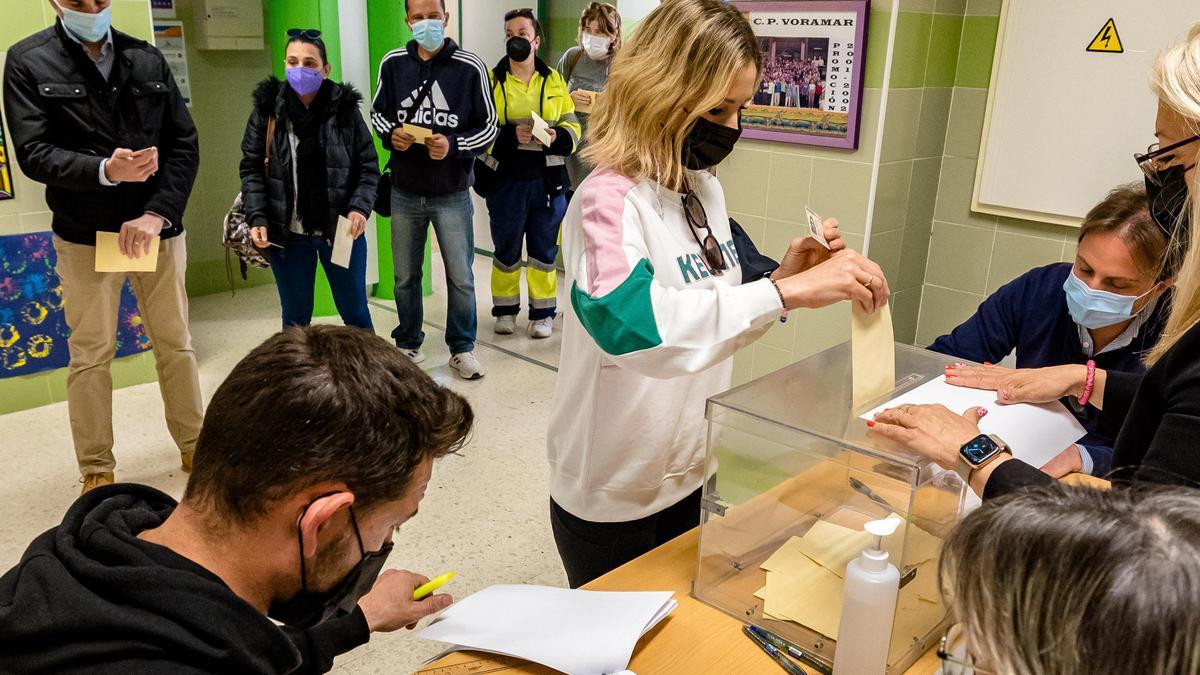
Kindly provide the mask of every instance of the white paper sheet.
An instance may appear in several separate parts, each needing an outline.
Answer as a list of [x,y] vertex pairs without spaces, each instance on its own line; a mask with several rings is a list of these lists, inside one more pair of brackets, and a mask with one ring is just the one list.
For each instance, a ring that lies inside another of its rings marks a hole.
[[533,123],[532,135],[543,144],[547,148],[553,143],[549,133],[549,124],[535,112],[531,112]]
[[337,223],[337,227],[333,243],[333,249],[331,255],[331,262],[336,265],[348,269],[350,264],[354,239],[351,234],[352,224],[345,216],[339,216]]
[[1037,405],[1028,404],[1002,405],[996,403],[996,392],[958,387],[949,384],[942,375],[862,415],[863,419],[871,419],[885,408],[893,408],[906,404],[941,404],[959,414],[974,406],[983,406],[989,413],[980,422],[981,432],[997,435],[1010,446],[1015,457],[1039,468],[1063,450],[1084,436],[1086,431],[1069,411],[1059,402]]
[[573,675],[609,675],[626,670],[638,639],[665,618],[677,606],[671,592],[600,592],[527,585],[496,585],[475,593],[445,610],[437,620],[419,633],[419,637],[455,644],[449,651],[469,649],[512,656],[542,664]]

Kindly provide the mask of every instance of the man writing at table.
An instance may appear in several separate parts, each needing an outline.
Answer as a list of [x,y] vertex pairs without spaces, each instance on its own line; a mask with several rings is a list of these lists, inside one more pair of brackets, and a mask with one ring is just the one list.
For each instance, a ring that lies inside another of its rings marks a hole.
[[198,443],[194,470],[181,503],[150,487],[130,484],[109,485],[83,496],[68,510],[61,524],[34,540],[17,566],[0,578],[0,673],[310,673],[330,670],[334,656],[367,642],[370,632],[398,630],[450,605],[450,595],[436,595],[414,602],[413,590],[429,580],[411,572],[391,570],[380,574],[392,547],[393,532],[415,515],[430,479],[434,460],[460,447],[471,427],[474,415],[464,398],[439,386],[387,341],[358,328],[320,326],[277,333],[240,362],[214,395]]
[[[70,329],[67,395],[71,428],[84,492],[114,481],[111,362],[114,354],[118,307],[126,277],[131,280],[147,334],[153,343],[168,428],[179,450],[183,470],[189,472],[203,413],[196,362],[188,326],[188,307],[185,285],[186,257],[182,218],[199,167],[197,132],[163,55],[154,46],[111,28],[111,0],[49,0],[59,20],[55,24],[10,48],[4,74],[4,100],[18,164],[29,177],[46,185],[66,321]],[[121,253],[132,259],[150,254],[152,245],[160,247],[156,271],[126,274],[95,272],[97,232],[117,232]]]

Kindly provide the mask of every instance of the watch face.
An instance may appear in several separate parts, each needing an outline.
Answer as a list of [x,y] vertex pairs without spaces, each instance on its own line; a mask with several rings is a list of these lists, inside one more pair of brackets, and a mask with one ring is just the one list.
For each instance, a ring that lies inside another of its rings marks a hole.
[[968,463],[974,466],[979,466],[1001,451],[1000,447],[986,435],[981,435],[961,447],[961,454]]

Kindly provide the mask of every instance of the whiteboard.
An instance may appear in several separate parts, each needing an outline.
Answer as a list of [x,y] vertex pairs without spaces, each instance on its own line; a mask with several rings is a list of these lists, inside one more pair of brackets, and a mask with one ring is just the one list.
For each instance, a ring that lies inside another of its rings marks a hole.
[[[1132,157],[1152,144],[1157,103],[1147,84],[1154,57],[1164,48],[1184,38],[1190,25],[1200,19],[1200,3],[1195,0],[1154,0],[1152,9],[1145,0],[1004,0],[974,188],[973,210],[1077,227],[1088,210],[1113,186],[1143,178]],[[1124,51],[1120,53],[1086,51],[1111,18]]]

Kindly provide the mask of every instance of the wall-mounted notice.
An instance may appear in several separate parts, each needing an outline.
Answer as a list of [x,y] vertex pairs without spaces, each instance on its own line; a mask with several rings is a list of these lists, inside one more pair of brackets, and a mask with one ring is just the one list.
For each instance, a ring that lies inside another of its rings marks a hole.
[[176,13],[175,0],[150,0],[152,12],[152,18],[157,19],[176,19]]
[[736,6],[746,15],[757,37],[763,61],[763,68],[758,90],[741,117],[745,137],[851,149],[857,147],[866,45],[868,0],[794,1],[771,2],[735,2]]
[[157,21],[153,27],[156,47],[162,52],[185,102],[190,108],[192,100],[186,57],[186,47],[182,22],[176,21]]

